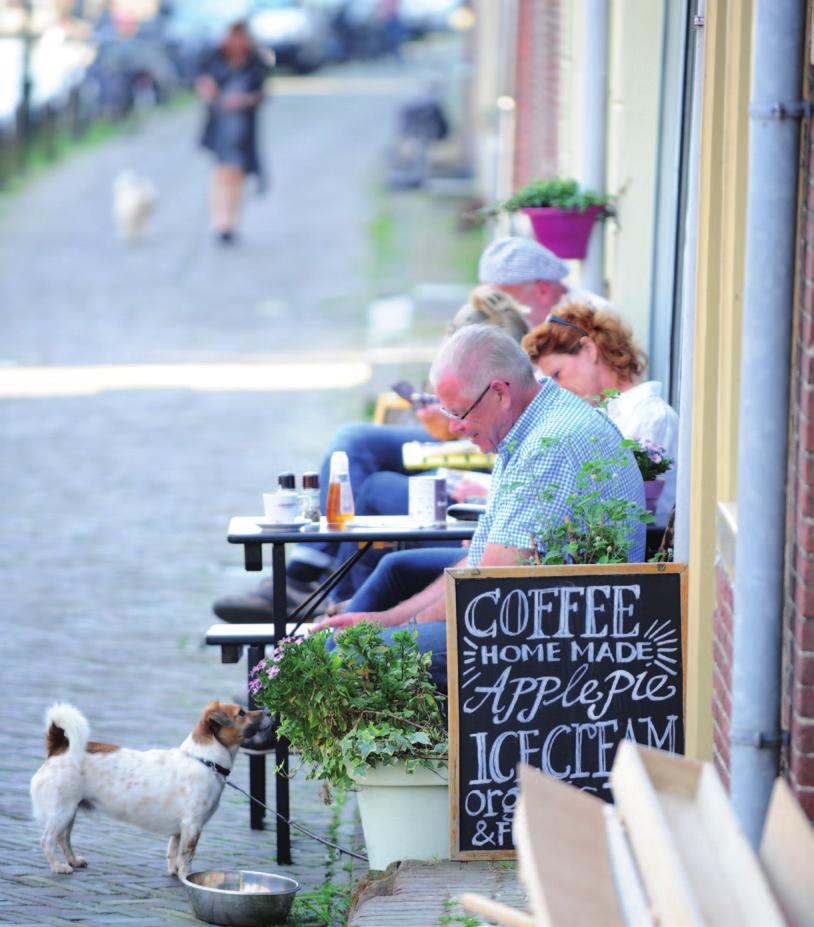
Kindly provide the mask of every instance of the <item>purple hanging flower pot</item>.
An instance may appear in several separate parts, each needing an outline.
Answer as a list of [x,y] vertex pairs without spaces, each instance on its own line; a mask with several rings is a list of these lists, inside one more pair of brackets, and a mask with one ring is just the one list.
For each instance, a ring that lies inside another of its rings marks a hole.
[[559,257],[569,259],[583,259],[587,253],[588,243],[593,224],[602,208],[598,206],[590,206],[582,212],[575,210],[563,210],[552,207],[526,207],[521,210],[529,216],[537,241],[552,251]]

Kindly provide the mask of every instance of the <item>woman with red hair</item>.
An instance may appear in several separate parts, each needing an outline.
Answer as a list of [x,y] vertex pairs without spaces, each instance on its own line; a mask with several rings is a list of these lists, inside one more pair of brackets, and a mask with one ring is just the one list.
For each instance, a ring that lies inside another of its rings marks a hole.
[[663,448],[673,461],[673,467],[661,478],[665,484],[656,509],[656,524],[665,525],[675,502],[678,415],[661,396],[661,383],[642,380],[647,363],[647,356],[635,342],[631,328],[613,311],[597,309],[585,303],[573,301],[559,305],[556,311],[523,338],[522,345],[537,368],[544,374],[592,404],[600,403],[608,390],[619,393],[606,404],[608,415],[626,438],[649,442]]

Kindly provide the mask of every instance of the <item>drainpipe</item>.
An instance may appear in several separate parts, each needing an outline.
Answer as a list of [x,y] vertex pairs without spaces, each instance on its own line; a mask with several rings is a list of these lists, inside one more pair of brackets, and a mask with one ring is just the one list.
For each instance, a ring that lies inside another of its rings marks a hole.
[[[583,186],[600,193],[605,191],[606,138],[608,83],[608,39],[609,3],[605,0],[583,0],[583,15],[585,26],[584,43],[584,75],[582,83],[582,139],[581,178]],[[580,288],[604,295],[604,223],[596,222],[591,232],[587,254],[581,265]]]
[[[500,95],[496,101],[497,119],[497,157],[496,200],[501,201],[509,197],[514,191],[515,140],[516,136],[515,69],[517,51],[519,11],[516,0],[505,0],[501,8],[502,12],[498,46],[498,58]],[[512,235],[512,217],[506,213],[501,213],[496,220],[496,237]]]
[[682,260],[680,381],[678,406],[679,420],[676,509],[674,539],[674,559],[678,562],[689,562],[689,548],[691,441],[695,313],[700,157],[700,136],[701,122],[705,0],[698,0],[694,17],[695,39],[694,46],[690,138],[688,154],[687,200],[685,210],[685,230]]
[[758,847],[771,790],[777,773],[780,744],[781,651],[787,460],[788,400],[793,303],[800,119],[804,109],[801,100],[804,0],[757,0],[754,25],[747,192],[747,221],[738,462],[738,528],[735,564],[730,765],[732,805],[751,844]]
[[[514,179],[515,139],[516,125],[516,104],[513,97],[504,95],[496,101],[498,133],[497,180],[497,191],[496,200],[501,201],[507,199],[513,193]],[[511,216],[505,212],[501,212],[497,219],[496,226],[497,237],[504,237],[512,234],[512,223]]]

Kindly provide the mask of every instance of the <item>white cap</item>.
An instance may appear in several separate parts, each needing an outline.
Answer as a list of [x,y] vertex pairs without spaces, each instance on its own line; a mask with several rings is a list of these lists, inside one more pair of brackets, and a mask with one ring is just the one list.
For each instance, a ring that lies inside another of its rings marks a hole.
[[505,237],[494,241],[484,250],[479,262],[479,279],[481,283],[499,286],[521,284],[539,280],[544,281],[559,281],[568,275],[569,267],[551,251],[532,239],[519,237]]
[[332,477],[335,475],[348,474],[349,470],[349,462],[347,453],[341,450],[332,452],[330,462],[330,473]]

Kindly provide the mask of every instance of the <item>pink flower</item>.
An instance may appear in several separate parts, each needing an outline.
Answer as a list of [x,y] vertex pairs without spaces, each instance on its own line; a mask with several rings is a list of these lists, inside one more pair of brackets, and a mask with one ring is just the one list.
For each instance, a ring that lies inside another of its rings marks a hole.
[[266,669],[268,661],[264,658],[255,665],[252,669],[250,675],[254,677],[259,675],[259,673]]

